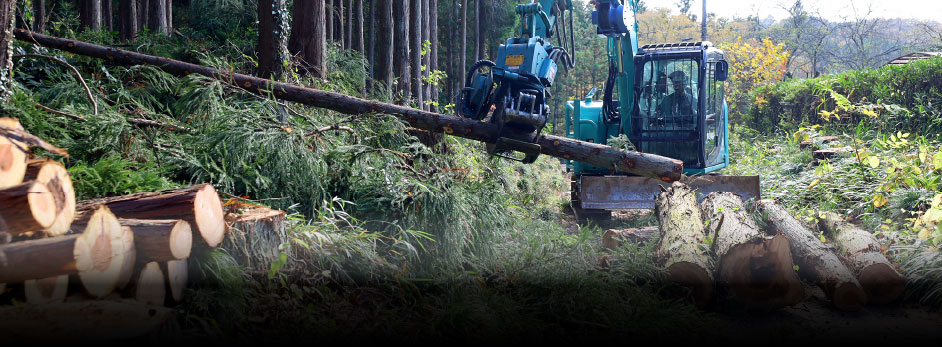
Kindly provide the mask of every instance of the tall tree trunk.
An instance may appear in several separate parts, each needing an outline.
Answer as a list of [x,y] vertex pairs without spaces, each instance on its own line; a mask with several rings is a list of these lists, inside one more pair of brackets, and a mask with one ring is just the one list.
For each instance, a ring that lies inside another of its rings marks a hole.
[[388,102],[392,100],[391,94],[393,89],[394,73],[393,71],[394,67],[393,61],[394,51],[394,31],[393,10],[394,0],[375,0],[375,17],[378,24],[376,33],[370,35],[376,37],[376,53],[373,62],[373,78],[378,81],[382,82],[387,91],[386,98]]
[[334,4],[335,0],[326,0],[325,8],[326,18],[326,37],[328,41],[336,41],[334,35]]
[[149,11],[149,0],[134,0],[137,4],[136,3],[137,17],[137,31],[144,30],[148,27]]
[[484,55],[484,39],[482,30],[484,29],[481,22],[485,17],[486,19],[485,12],[483,1],[485,0],[475,0],[476,9],[475,26],[475,62],[485,58]]
[[[375,58],[376,41],[375,39],[377,35],[375,22],[377,19],[376,15],[377,7],[377,0],[370,0],[369,15],[368,13],[367,22],[369,25],[368,31],[367,54],[368,60],[370,64],[369,67],[369,75],[375,78],[374,70],[376,65]],[[368,87],[372,87],[371,86],[368,82]]]
[[148,29],[156,33],[164,35],[168,35],[166,17],[167,19],[166,10],[166,4],[165,0],[149,0],[148,13]]
[[461,37],[460,60],[459,69],[455,70],[458,74],[454,76],[454,79],[458,85],[457,92],[460,92],[463,87],[463,77],[464,72],[468,67],[466,59],[467,57],[467,0],[462,0],[461,11]]
[[11,94],[12,82],[12,48],[13,32],[15,20],[15,0],[0,0],[0,30],[3,30],[0,34],[0,101],[5,103]]
[[34,17],[32,25],[32,31],[39,33],[45,33],[45,20],[47,16],[45,9],[45,0],[32,0],[33,11]]
[[[429,24],[430,34],[429,38],[431,42],[431,48],[429,60],[430,64],[427,74],[438,70],[438,50],[439,46],[438,33],[438,0],[429,0]],[[429,84],[430,91],[426,99],[433,101],[439,101],[439,86],[436,84]],[[437,105],[434,103],[430,106],[430,110],[437,113],[439,109]]]
[[411,98],[411,87],[410,60],[409,52],[410,46],[409,23],[410,5],[408,0],[395,0],[394,18],[395,22],[395,36],[394,40],[395,46],[395,57],[394,61],[397,78],[397,91],[400,95],[400,104],[406,105]]
[[337,0],[335,3],[337,25],[335,29],[335,36],[343,49],[347,49],[349,44],[346,34],[345,25],[347,19],[345,15],[344,0]]
[[422,68],[422,55],[423,35],[422,25],[424,15],[422,4],[425,0],[418,0],[411,4],[410,21],[411,25],[410,32],[410,58],[412,73],[412,94],[416,103],[416,108],[420,109],[424,109],[423,97]]
[[173,26],[172,19],[173,18],[172,11],[172,0],[166,0],[166,21],[167,31],[168,35],[172,34],[173,30]]
[[101,29],[101,19],[102,15],[101,0],[83,0],[80,13],[80,21],[82,29],[95,30]]
[[102,24],[103,27],[109,31],[113,31],[114,27],[113,26],[113,9],[112,4],[113,6],[112,0],[101,0]]
[[137,11],[137,0],[120,0],[119,5],[119,38],[121,41],[128,42],[134,41],[136,33],[138,29],[137,24],[138,24]]
[[346,10],[344,18],[346,19],[344,33],[346,46],[344,47],[347,49],[355,49],[352,36],[353,34],[353,27],[355,18],[353,11],[354,3],[353,5],[354,0],[351,0],[346,6]]
[[293,18],[291,32],[288,45],[289,51],[296,59],[300,60],[302,71],[316,78],[326,78],[326,31],[327,23],[325,19],[325,3],[321,1],[295,1],[293,6]]
[[364,35],[363,29],[364,25],[363,0],[354,0],[351,5],[352,11],[351,21],[352,33],[351,42],[352,40],[352,48],[361,54],[365,54]]
[[284,0],[259,0],[257,9],[259,21],[258,27],[259,37],[256,49],[256,53],[258,57],[258,76],[262,78],[268,78],[280,76],[284,69],[284,64],[287,57],[287,40],[286,31],[287,21],[284,17],[286,14]]

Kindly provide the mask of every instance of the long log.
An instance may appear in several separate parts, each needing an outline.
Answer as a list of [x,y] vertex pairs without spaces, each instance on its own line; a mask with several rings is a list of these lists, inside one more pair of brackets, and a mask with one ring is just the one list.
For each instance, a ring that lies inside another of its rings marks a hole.
[[675,181],[670,188],[658,195],[655,205],[655,212],[659,222],[661,237],[657,253],[669,273],[669,280],[689,288],[691,297],[695,304],[702,307],[708,303],[713,293],[713,267],[706,242],[700,208],[697,203],[695,192],[686,185]]
[[[190,256],[192,245],[192,231],[189,223],[180,219],[139,219],[117,218],[122,227],[128,228],[128,232],[133,233],[133,246],[135,255],[130,262],[147,262],[154,261],[161,262],[186,258]],[[84,217],[74,223],[76,229],[84,228],[87,221]]]
[[94,206],[105,205],[116,215],[122,218],[137,219],[183,219],[202,236],[196,239],[201,246],[216,247],[223,241],[225,234],[225,224],[222,203],[212,185],[208,184],[200,184],[182,188],[153,192],[149,192],[82,201],[76,205],[80,215],[76,219],[81,219]]
[[[26,144],[8,137],[0,132],[0,189],[16,185],[22,183],[27,161],[28,148]],[[0,117],[0,125],[11,129],[24,130],[18,120],[14,118]]]
[[882,304],[893,302],[903,294],[906,286],[906,280],[881,252],[881,246],[877,239],[870,233],[847,222],[836,214],[829,212],[822,212],[818,214],[818,225],[825,231],[828,238],[836,244],[844,257],[849,260],[857,279],[866,292],[869,303]]
[[0,190],[0,230],[14,236],[46,229],[54,223],[56,216],[56,203],[52,193],[44,185],[33,181],[5,188]]
[[718,283],[729,289],[730,294],[740,300],[748,307],[756,309],[771,310],[798,303],[804,298],[804,289],[793,268],[792,257],[787,238],[780,233],[773,236],[768,236],[760,232],[755,222],[747,212],[740,197],[732,192],[713,192],[700,203],[708,233],[713,235],[713,248],[717,258],[715,275]]
[[0,283],[12,283],[23,282],[30,279],[45,278],[62,275],[73,274],[92,269],[95,256],[96,249],[92,249],[86,239],[78,234],[64,236],[31,240],[0,245]]
[[[183,62],[166,58],[151,56],[119,49],[39,34],[17,28],[14,33],[16,39],[77,54],[104,59],[116,63],[134,65],[153,65],[169,73],[182,76],[195,73],[226,82],[253,93],[328,109],[347,114],[385,113],[399,117],[413,127],[490,143],[496,141],[498,133],[497,125],[375,101],[361,99],[337,93],[308,88]],[[566,159],[570,159],[627,173],[656,178],[669,182],[681,179],[683,161],[651,154],[619,150],[609,146],[550,135],[542,135],[537,141],[543,154]]]
[[28,181],[34,180],[39,183],[45,185],[47,189],[51,192],[56,204],[56,216],[52,225],[42,231],[48,236],[57,236],[67,233],[74,218],[76,201],[74,189],[71,180],[70,175],[62,164],[56,161],[47,159],[35,159],[28,162],[25,170],[24,179]]
[[858,310],[866,303],[866,293],[851,272],[832,251],[829,247],[823,244],[819,238],[772,200],[763,200],[758,202],[757,206],[762,213],[770,231],[783,233],[788,239],[794,262],[798,267],[799,276],[821,287],[836,308],[847,310]]

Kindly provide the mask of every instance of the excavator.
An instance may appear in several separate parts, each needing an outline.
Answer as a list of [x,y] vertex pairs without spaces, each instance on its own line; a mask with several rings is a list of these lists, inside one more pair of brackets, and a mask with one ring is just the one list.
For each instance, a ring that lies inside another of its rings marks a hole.
[[[727,191],[738,193],[744,200],[759,199],[759,176],[724,176],[717,172],[729,165],[728,110],[723,87],[729,71],[723,52],[708,41],[638,45],[635,0],[593,0],[592,20],[599,38],[607,40],[608,75],[599,100],[594,87],[583,99],[566,101],[565,132],[568,138],[603,144],[616,143],[644,153],[651,153],[683,161],[684,182],[698,191],[701,198],[710,192]],[[496,124],[500,130],[497,139],[487,144],[488,154],[532,164],[540,153],[540,147],[536,143],[550,116],[549,100],[553,97],[551,90],[559,67],[572,68],[575,62],[572,0],[533,0],[514,9],[521,22],[519,34],[499,46],[495,61],[483,60],[475,62],[468,72],[457,102],[458,113],[463,117]],[[578,216],[601,216],[613,210],[653,208],[655,199],[665,183],[657,179],[631,175],[577,161],[565,160],[566,168],[572,175],[571,206]]]

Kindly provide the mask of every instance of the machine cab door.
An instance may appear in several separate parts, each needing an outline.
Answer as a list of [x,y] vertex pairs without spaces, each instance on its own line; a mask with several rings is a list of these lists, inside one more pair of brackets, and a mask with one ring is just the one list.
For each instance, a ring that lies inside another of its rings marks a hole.
[[686,169],[692,165],[699,166],[700,137],[699,133],[701,108],[699,106],[700,92],[700,63],[692,57],[679,57],[674,59],[663,58],[646,61],[641,68],[641,86],[638,98],[638,108],[632,116],[630,138],[641,152],[657,154],[684,161]]
[[725,132],[727,128],[727,116],[724,101],[724,88],[726,61],[712,59],[707,61],[704,78],[705,100],[705,132],[703,140],[706,164],[705,171],[709,172],[711,168],[717,169],[725,165],[727,160],[727,137]]

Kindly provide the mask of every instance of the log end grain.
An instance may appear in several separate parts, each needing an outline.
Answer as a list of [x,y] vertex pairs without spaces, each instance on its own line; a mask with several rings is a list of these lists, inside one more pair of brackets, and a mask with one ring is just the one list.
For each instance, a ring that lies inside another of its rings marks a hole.
[[162,306],[165,300],[166,292],[164,276],[163,272],[160,267],[159,263],[155,262],[149,262],[141,269],[136,280],[135,287],[135,291],[134,295],[136,300],[146,304],[153,305]]
[[118,220],[107,207],[102,206],[93,212],[90,218],[82,236],[88,242],[91,253],[92,265],[91,270],[79,272],[80,279],[88,294],[94,297],[104,297],[113,291],[120,280],[124,264],[127,242],[123,239],[128,236],[133,238],[133,234],[126,234]]
[[29,161],[24,178],[27,180],[33,180],[44,185],[51,193],[56,203],[56,213],[55,222],[44,232],[49,236],[57,236],[67,233],[75,216],[76,202],[74,190],[69,173],[61,163],[52,160],[44,159],[38,159]]
[[170,298],[176,303],[181,302],[184,296],[184,292],[188,281],[188,264],[187,259],[180,259],[166,262],[165,266],[166,268],[167,284],[170,289],[171,296]]
[[[7,137],[0,135],[0,189],[17,185],[23,182],[24,173],[25,173],[27,161],[26,145],[21,142],[7,138]],[[24,130],[17,119],[13,118],[0,117],[0,126],[4,126],[11,129]]]
[[804,298],[804,289],[793,267],[792,258],[787,238],[780,233],[771,238],[738,245],[730,250],[720,261],[718,265],[719,272],[717,276],[717,280],[728,285],[731,292],[751,308],[770,310],[798,303]]
[[207,184],[197,192],[194,202],[194,214],[195,226],[205,242],[210,247],[216,247],[224,240],[226,228],[222,203],[214,187],[209,184]]
[[835,307],[842,310],[853,311],[861,309],[867,302],[867,297],[866,293],[858,283],[854,282],[846,282],[835,285],[830,296],[832,302]]
[[884,263],[878,263],[865,268],[858,273],[858,280],[865,290],[867,294],[867,302],[875,304],[886,304],[896,301],[903,293],[906,286],[906,280],[902,275],[889,265]]
[[47,229],[54,222],[56,215],[56,204],[52,195],[45,185],[32,181],[0,190],[0,219],[3,223],[0,226],[5,231],[14,236]]
[[130,227],[122,226],[122,232],[123,234],[122,239],[124,242],[125,251],[119,278],[116,287],[120,289],[126,287],[130,281],[133,275],[137,252],[134,243],[134,236]]
[[64,301],[67,293],[69,275],[61,275],[49,278],[34,280],[28,280],[24,282],[24,289],[26,301],[30,303],[38,303],[42,304],[47,303]]
[[668,280],[689,289],[689,297],[697,307],[705,307],[709,302],[713,294],[713,279],[710,273],[699,264],[682,261],[673,264],[667,267],[669,273]]
[[191,254],[193,239],[193,233],[190,224],[183,220],[179,220],[174,225],[170,234],[170,249],[171,253],[175,259],[185,259]]

